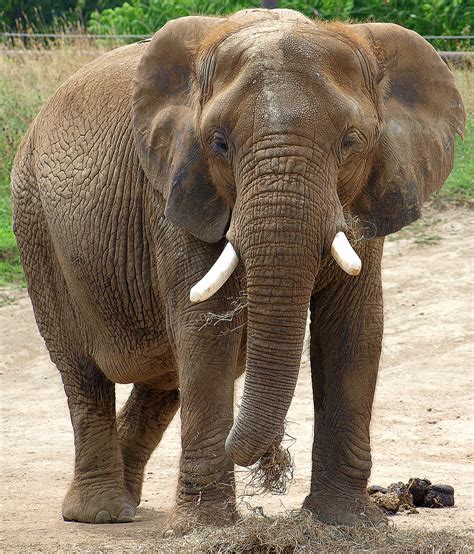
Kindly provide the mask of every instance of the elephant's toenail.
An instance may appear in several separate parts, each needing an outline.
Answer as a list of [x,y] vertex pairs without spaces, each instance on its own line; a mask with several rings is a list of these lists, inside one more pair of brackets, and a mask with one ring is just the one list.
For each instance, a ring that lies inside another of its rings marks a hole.
[[122,523],[134,522],[135,511],[130,508],[124,508],[120,513],[117,519],[117,522]]
[[110,523],[112,520],[111,514],[107,511],[103,510],[103,511],[98,512],[95,517],[95,523],[101,524],[106,523]]

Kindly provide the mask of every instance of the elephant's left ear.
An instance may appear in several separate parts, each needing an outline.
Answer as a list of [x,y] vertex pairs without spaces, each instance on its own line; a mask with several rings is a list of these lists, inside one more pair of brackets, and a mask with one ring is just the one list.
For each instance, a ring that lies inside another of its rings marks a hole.
[[456,134],[463,135],[465,120],[465,110],[452,74],[435,50],[418,34],[393,24],[374,24],[351,25],[351,29],[360,33],[378,58],[382,74],[379,84],[379,107],[383,117],[383,128],[367,182],[359,197],[353,202],[353,211],[370,230],[371,236],[385,236],[420,218],[422,204],[432,193],[440,189],[452,169]]
[[154,35],[140,61],[136,71],[133,86],[132,118],[135,142],[139,159],[147,178],[164,196],[166,203],[165,215],[168,220],[202,240],[209,242],[217,242],[224,236],[231,210],[219,195],[210,175],[207,156],[199,143],[195,127],[195,97],[196,91],[194,69],[197,53],[205,37],[217,27],[223,20],[219,18],[191,16],[169,22]]

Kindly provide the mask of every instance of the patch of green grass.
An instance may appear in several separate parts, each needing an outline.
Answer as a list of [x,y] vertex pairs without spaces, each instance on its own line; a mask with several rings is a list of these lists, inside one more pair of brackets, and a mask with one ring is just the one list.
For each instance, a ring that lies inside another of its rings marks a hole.
[[455,163],[452,171],[445,184],[437,196],[443,199],[471,203],[474,199],[474,96],[471,94],[474,86],[474,73],[470,70],[459,70],[454,72],[458,86],[463,97],[467,114],[467,120],[464,140],[458,137],[455,150]]
[[439,243],[442,239],[439,235],[428,235],[422,234],[420,235],[414,239],[414,243],[419,245],[428,246],[435,245]]
[[9,294],[4,291],[0,291],[0,308],[1,308],[8,305],[17,304],[18,301],[16,297]]
[[92,48],[89,43],[84,50],[80,44],[73,49],[65,47],[54,50],[36,50],[9,52],[0,49],[0,286],[25,286],[25,281],[12,228],[12,218],[10,184],[10,172],[17,149],[30,124],[47,98],[57,89],[59,85],[84,64],[101,54],[101,50]]
[[416,221],[397,232],[388,236],[388,240],[391,242],[407,239],[418,245],[425,246],[430,246],[438,244],[443,238],[439,235],[435,234],[435,231],[442,220],[434,216],[436,212],[433,210],[425,213],[423,218]]
[[457,139],[455,154],[455,165],[448,179],[438,195],[441,199],[453,200],[463,202],[472,202],[474,198],[474,114],[468,114],[465,136],[464,140]]
[[18,250],[13,232],[11,226],[11,206],[9,196],[3,195],[0,199],[0,287],[5,286],[25,286],[25,280],[20,262]]

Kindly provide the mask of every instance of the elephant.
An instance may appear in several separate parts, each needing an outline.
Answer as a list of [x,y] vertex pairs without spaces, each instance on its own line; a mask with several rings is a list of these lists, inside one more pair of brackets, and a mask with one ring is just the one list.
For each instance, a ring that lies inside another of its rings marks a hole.
[[[294,10],[249,9],[224,17],[190,16],[168,22],[150,39],[114,49],[82,68],[65,82],[40,111],[20,146],[12,172],[14,228],[39,331],[62,378],[74,431],[75,453],[74,477],[61,508],[64,520],[95,523],[132,522],[140,501],[145,465],[180,407],[182,448],[175,504],[164,526],[173,533],[186,533],[198,524],[227,525],[237,520],[233,466],[251,466],[279,442],[299,371],[308,312],[310,316],[310,354],[314,409],[311,482],[303,507],[325,524],[380,523],[384,517],[365,492],[371,468],[369,428],[383,335],[381,265],[384,237],[420,218],[423,202],[443,185],[452,168],[456,134],[462,135],[466,116],[453,76],[434,49],[419,34],[393,24],[312,21]],[[115,410],[115,383],[134,384],[129,399],[117,415]],[[235,421],[233,411],[234,380],[245,371],[244,392]],[[206,325],[210,313],[217,319]]]

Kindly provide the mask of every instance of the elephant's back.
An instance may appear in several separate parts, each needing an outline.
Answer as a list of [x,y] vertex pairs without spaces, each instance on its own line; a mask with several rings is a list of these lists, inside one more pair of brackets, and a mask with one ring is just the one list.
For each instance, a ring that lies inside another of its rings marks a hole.
[[[62,84],[41,110],[29,131],[21,149],[29,151],[29,156],[22,155],[20,150],[18,157],[28,157],[26,162],[35,178],[39,193],[44,200],[43,205],[46,211],[50,208],[54,210],[53,218],[64,208],[71,213],[71,208],[81,203],[84,197],[98,194],[104,186],[113,188],[118,184],[119,174],[122,181],[125,173],[136,172],[140,170],[135,151],[131,119],[131,111],[133,78],[136,67],[146,47],[147,43],[137,43],[116,49],[87,64]],[[125,160],[128,171],[122,165]]]
[[[30,168],[48,225],[62,243],[73,246],[76,237],[84,233],[104,233],[104,227],[110,227],[112,221],[118,219],[124,204],[141,192],[140,184],[144,177],[135,150],[131,118],[132,88],[135,69],[146,47],[147,43],[137,43],[116,49],[100,57],[83,67],[66,81],[44,106],[33,124],[26,141],[24,160],[16,161],[17,167],[23,161]],[[104,218],[99,227],[95,226],[100,213]]]
[[[30,145],[34,155],[32,161],[38,171],[44,170],[50,175],[50,167],[42,167],[45,157],[49,158],[52,151],[56,152],[59,157],[53,161],[56,167],[63,165],[64,154],[73,159],[80,155],[84,147],[91,155],[96,147],[100,152],[114,146],[114,130],[123,135],[131,132],[130,113],[134,72],[148,44],[144,41],[112,50],[87,64],[67,79],[44,105],[29,130],[22,145]],[[21,149],[18,156],[22,154]]]
[[112,115],[116,117],[123,111],[130,112],[133,76],[140,59],[148,44],[146,40],[138,43],[117,48],[97,58],[80,69],[65,81],[45,105],[38,116],[38,125],[50,124],[51,119],[63,118],[74,119],[76,115],[89,116],[94,116],[97,123],[102,119]]
[[82,137],[88,140],[91,147],[102,138],[100,132],[101,128],[105,130],[112,117],[121,120],[126,124],[130,119],[131,99],[134,73],[141,57],[146,49],[148,40],[115,49],[97,58],[84,66],[65,81],[44,105],[30,126],[21,143],[15,158],[14,173],[31,171],[37,178],[41,163],[53,147],[55,151],[67,150],[76,141]]

